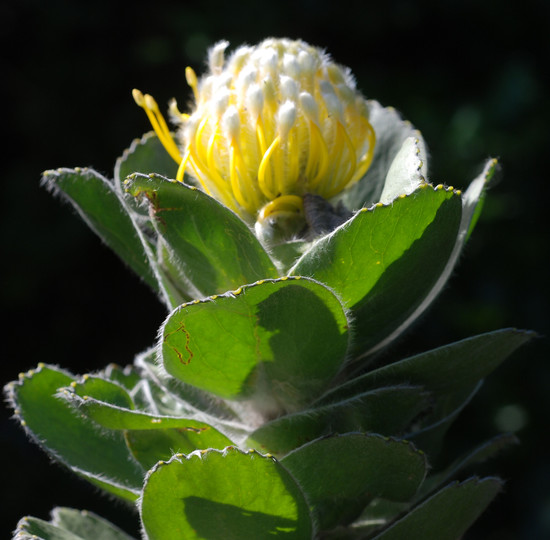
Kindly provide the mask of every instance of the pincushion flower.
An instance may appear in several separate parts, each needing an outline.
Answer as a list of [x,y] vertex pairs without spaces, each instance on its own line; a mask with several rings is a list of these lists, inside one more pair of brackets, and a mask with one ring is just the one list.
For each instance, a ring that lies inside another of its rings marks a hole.
[[375,132],[369,120],[369,104],[357,90],[350,70],[334,63],[328,55],[300,40],[268,39],[254,47],[241,46],[225,61],[224,52],[229,44],[223,41],[214,46],[209,52],[209,72],[199,80],[191,68],[186,69],[187,80],[193,91],[196,106],[190,114],[180,113],[174,100],[171,105],[171,116],[178,127],[176,144],[153,98],[134,89],[134,99],[146,111],[156,132],[169,153],[179,165],[177,179],[182,181],[186,172],[208,193],[250,222],[257,222],[256,229],[260,234],[275,226],[297,233],[304,224],[303,196],[309,194],[331,199],[363,177],[371,164],[375,146]]

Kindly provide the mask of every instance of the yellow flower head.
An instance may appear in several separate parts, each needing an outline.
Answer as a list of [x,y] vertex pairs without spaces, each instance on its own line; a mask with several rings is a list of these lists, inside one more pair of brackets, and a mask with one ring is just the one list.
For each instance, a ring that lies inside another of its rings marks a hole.
[[191,114],[181,114],[173,101],[170,110],[178,128],[177,137],[181,151],[173,140],[153,98],[134,89],[135,101],[145,109],[156,131],[167,150],[179,164],[177,179],[182,181],[185,173],[194,178],[206,192],[251,222],[264,220],[271,216],[290,216],[303,214],[302,196],[309,193],[330,199],[364,176],[372,160],[375,138],[369,119],[367,102],[356,89],[350,70],[334,63],[328,55],[300,40],[268,39],[256,46],[242,46],[225,59],[226,41],[216,44],[209,52],[209,72],[199,80],[191,68],[186,69],[186,78],[194,93],[195,107]]

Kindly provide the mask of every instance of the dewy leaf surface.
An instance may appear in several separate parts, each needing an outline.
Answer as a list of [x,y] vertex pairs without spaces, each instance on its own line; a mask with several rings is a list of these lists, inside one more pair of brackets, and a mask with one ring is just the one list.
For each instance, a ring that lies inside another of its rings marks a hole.
[[302,491],[284,467],[273,458],[253,452],[246,453],[234,448],[228,448],[223,451],[196,452],[188,456],[176,455],[168,463],[159,463],[149,472],[144,487],[140,510],[143,526],[149,540],[172,540],[176,539],[197,540],[242,540],[246,538],[257,540],[269,540],[280,537],[286,540],[311,540],[313,533],[310,513]]
[[156,230],[163,239],[172,262],[180,274],[180,279],[190,282],[201,296],[221,293],[261,279],[278,277],[274,264],[248,226],[235,214],[215,200],[196,188],[155,175],[146,176],[135,173],[126,181],[126,189],[134,196],[143,196],[148,199]]
[[358,433],[349,433],[316,440],[295,450],[283,458],[281,462],[290,472],[303,489],[321,529],[328,529],[354,520],[374,497],[381,497],[396,501],[406,501],[412,498],[424,479],[427,468],[427,462],[423,453],[417,450],[409,442],[385,438],[378,435]]
[[43,177],[43,183],[55,193],[60,195],[74,206],[83,219],[98,236],[114,251],[147,283],[155,290],[158,290],[158,282],[150,263],[150,254],[147,254],[144,244],[134,220],[128,208],[116,191],[113,183],[91,169],[61,169],[46,171]]
[[459,484],[455,483],[444,488],[409,512],[402,518],[374,538],[374,540],[409,540],[413,538],[433,538],[439,540],[458,540],[485,509],[502,488],[502,483],[499,479],[489,478],[480,480],[473,478]]
[[122,434],[112,433],[108,436],[92,422],[74,412],[71,406],[56,396],[59,388],[69,386],[74,380],[71,375],[54,367],[42,365],[21,378],[19,382],[14,383],[9,387],[8,394],[21,421],[32,438],[57,460],[95,483],[117,495],[122,496],[133,501],[141,488],[145,472],[131,456],[127,448]]
[[263,401],[269,402],[270,397],[290,408],[296,407],[310,400],[321,392],[338,372],[345,358],[348,345],[348,321],[342,306],[333,293],[321,284],[305,278],[283,278],[279,280],[267,280],[243,287],[228,294],[182,305],[171,314],[160,331],[163,366],[170,374],[184,382],[229,399],[245,397],[261,392]]
[[333,289],[353,314],[355,331],[354,350],[358,353],[367,351],[392,333],[409,316],[431,291],[447,262],[455,242],[461,215],[461,199],[455,192],[434,188],[425,184],[411,195],[396,200],[390,205],[361,210],[348,222],[320,240],[302,256],[291,270],[290,274],[312,277]]

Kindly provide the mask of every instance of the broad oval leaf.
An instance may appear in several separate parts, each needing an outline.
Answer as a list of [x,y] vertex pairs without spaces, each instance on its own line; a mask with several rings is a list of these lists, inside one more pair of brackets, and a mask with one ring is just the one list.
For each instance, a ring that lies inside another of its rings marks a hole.
[[66,372],[53,367],[40,364],[38,368],[22,375],[19,381],[7,386],[8,396],[22,424],[32,439],[57,460],[94,483],[114,494],[134,501],[141,488],[145,471],[132,457],[121,433],[112,432],[109,436],[95,424],[82,415],[77,415],[70,405],[56,395],[59,388],[70,386],[75,379]]
[[320,437],[333,434],[360,431],[376,432],[385,435],[400,435],[421,412],[426,409],[429,403],[427,394],[420,387],[396,386],[378,389],[348,398],[336,403],[316,408],[311,408],[280,417],[261,426],[252,433],[247,441],[247,445],[278,455],[283,455],[304,444]]
[[324,237],[299,259],[289,274],[312,277],[333,289],[353,313],[355,332],[354,349],[357,354],[368,351],[390,335],[405,322],[430,293],[446,265],[456,240],[461,217],[462,202],[456,192],[424,184],[411,195],[397,199],[387,206],[381,205],[359,211],[355,216],[331,234]]
[[468,389],[488,375],[519,347],[533,338],[534,332],[508,328],[482,334],[436,348],[387,365],[355,378],[327,393],[319,402],[323,404],[334,402],[349,396],[388,384],[397,384],[404,381],[422,386],[433,393],[437,397],[445,397],[452,393]]
[[130,175],[137,172],[145,174],[155,173],[170,178],[175,178],[177,173],[178,165],[170,156],[154,132],[147,132],[139,139],[135,139],[131,144],[116,161],[114,175],[117,188],[123,193],[124,189],[122,185],[125,179]]
[[87,401],[104,403],[114,407],[125,409],[134,409],[134,403],[127,390],[119,383],[97,375],[84,375],[78,380],[72,382],[67,392],[63,392],[63,395],[73,395],[76,397],[82,397],[81,403],[86,403]]
[[92,169],[84,168],[71,169],[63,168],[44,172],[42,182],[46,187],[72,204],[83,219],[98,236],[127,264],[149,285],[155,290],[159,290],[158,280],[152,260],[151,252],[130,210],[116,190],[114,184]]
[[247,225],[233,212],[197,188],[156,175],[132,174],[126,182],[126,190],[135,197],[147,197],[156,231],[163,240],[171,263],[178,275],[171,277],[184,283],[183,289],[188,290],[193,298],[197,298],[226,291],[259,279],[279,277],[271,259]]
[[161,459],[167,459],[175,452],[191,452],[198,449],[217,448],[223,448],[234,443],[229,438],[213,427],[205,422],[194,419],[150,414],[143,412],[126,409],[93,399],[88,396],[81,397],[74,393],[64,392],[63,397],[91,420],[103,427],[113,430],[123,431],[130,450],[137,461],[147,469]]
[[460,538],[485,509],[502,488],[502,481],[496,478],[489,478],[481,479],[473,478],[460,483],[454,483],[444,488],[428,499],[418,505],[384,531],[374,537],[374,540],[409,540],[413,538],[436,538],[440,540],[454,540]]
[[378,435],[357,433],[349,433],[341,435],[318,439],[295,450],[280,460],[301,486],[312,508],[313,514],[321,529],[330,529],[340,524],[346,524],[357,518],[367,504],[375,497],[380,497],[395,501],[407,501],[412,498],[425,478],[428,464],[424,454],[406,441],[386,438]]
[[147,475],[140,504],[142,524],[149,540],[173,540],[179,538],[190,540],[219,540],[221,535],[224,540],[242,540],[246,538],[257,540],[270,540],[274,537],[281,536],[288,540],[312,540],[313,527],[309,510],[301,489],[283,466],[273,458],[253,452],[244,452],[230,447],[220,451],[195,452],[187,456],[178,454],[169,461],[157,464]]
[[49,522],[30,516],[22,518],[19,522],[15,533],[14,540],[27,540],[31,538],[37,540],[134,540],[130,536],[111,523],[89,511],[84,510],[80,511],[71,508],[57,507],[52,510],[52,517]]
[[348,345],[348,321],[342,305],[332,292],[321,284],[305,278],[282,278],[278,280],[263,280],[226,294],[182,305],[171,313],[161,329],[159,346],[166,371],[182,381],[224,398],[233,399],[256,396],[262,401],[258,405],[268,407],[271,399],[275,408],[294,409],[311,400],[322,392],[340,369],[345,359]]

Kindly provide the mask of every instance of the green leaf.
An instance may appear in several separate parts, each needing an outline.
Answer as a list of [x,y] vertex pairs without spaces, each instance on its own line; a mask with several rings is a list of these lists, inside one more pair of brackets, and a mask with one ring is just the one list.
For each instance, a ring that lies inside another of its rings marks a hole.
[[495,478],[478,479],[472,478],[460,484],[456,483],[449,485],[413,509],[395,523],[375,537],[375,540],[409,540],[413,538],[437,538],[437,540],[455,540],[461,537],[485,509],[502,488],[502,482]]
[[310,514],[301,489],[283,466],[270,456],[263,456],[253,451],[248,453],[229,447],[222,452],[218,451],[196,452],[189,455],[176,455],[168,462],[159,463],[148,474],[144,487],[140,507],[143,526],[149,540],[172,540],[182,538],[189,540],[219,540],[221,533],[224,540],[242,540],[246,538],[257,540],[269,540],[278,535],[290,540],[311,540],[313,533]]
[[359,431],[377,432],[387,436],[400,434],[428,404],[427,395],[417,387],[398,386],[383,388],[368,392],[325,406],[308,409],[292,414],[280,417],[261,426],[249,436],[247,445],[278,455],[282,455],[310,441],[326,435]]
[[[385,185],[388,172],[393,162],[407,138],[412,137],[419,141],[418,145],[425,157],[426,153],[421,133],[413,127],[410,123],[403,120],[395,109],[391,107],[384,107],[376,101],[368,100],[369,120],[376,134],[376,140],[372,162],[364,177],[358,182],[343,192],[341,199],[346,208],[353,209],[358,209],[364,206],[369,206],[380,201],[381,195]],[[426,177],[427,159],[423,159],[421,172]]]
[[98,372],[98,376],[115,382],[124,387],[128,392],[132,392],[139,384],[142,380],[139,374],[133,365],[129,365],[122,367],[116,364],[111,363],[102,370]]
[[84,510],[80,511],[70,508],[58,507],[53,509],[51,521],[47,522],[33,517],[25,517],[19,521],[16,532],[15,540],[32,538],[38,540],[132,540],[132,538],[116,526],[91,512]]
[[141,139],[135,139],[130,146],[117,160],[115,166],[115,181],[122,194],[124,192],[122,184],[129,175],[136,172],[145,174],[154,173],[170,178],[175,178],[177,172],[178,166],[168,153],[154,132],[149,132],[143,135]]
[[131,540],[131,537],[113,524],[91,512],[84,510],[76,510],[71,508],[57,507],[52,510],[52,523],[58,527],[63,528],[77,535],[84,540]]
[[433,301],[442,289],[452,273],[466,241],[471,233],[480,213],[487,183],[492,177],[498,164],[494,159],[487,162],[481,175],[472,182],[462,197],[462,213],[459,226],[454,245],[446,263],[439,276],[424,299],[393,332],[368,351],[368,355],[376,352],[387,345],[413,323]]
[[151,264],[151,256],[144,246],[144,240],[134,219],[125,203],[117,193],[112,182],[103,177],[92,169],[78,169],[61,169],[46,171],[43,176],[43,182],[47,188],[60,195],[74,206],[80,215],[93,231],[135,271],[142,279],[154,289],[158,291],[158,285],[156,276]]
[[457,477],[457,475],[465,470],[469,470],[473,466],[487,460],[504,449],[519,442],[516,436],[512,434],[501,434],[484,443],[456,460],[450,465],[436,474],[432,474],[424,483],[418,495],[424,496],[438,488],[443,484]]
[[375,497],[382,497],[397,501],[406,501],[413,497],[426,475],[427,462],[424,454],[405,441],[385,438],[378,435],[354,433],[341,435],[316,440],[297,449],[285,456],[281,461],[302,488],[311,507],[314,518],[319,524],[320,529],[330,529],[339,524],[346,524],[356,519],[366,505]]
[[86,395],[82,396],[77,394],[78,387],[75,387],[75,393],[63,388],[60,396],[77,408],[90,419],[104,427],[113,430],[131,430],[188,429],[196,431],[207,431],[211,429],[207,424],[190,419],[161,415],[156,415],[140,411],[133,410],[101,401]]
[[[73,382],[68,389],[69,395],[80,396],[85,398],[81,402],[85,404],[88,400],[95,402],[104,402],[118,408],[134,409],[134,403],[127,390],[120,384],[99,376],[85,375],[82,378]],[[64,396],[68,392],[63,392]]]
[[185,383],[167,374],[165,370],[156,361],[156,348],[144,352],[136,357],[134,362],[144,376],[143,380],[147,382],[148,398],[152,399],[157,410],[169,415],[189,416],[199,411],[216,417],[221,420],[227,419],[238,420],[238,416],[226,402],[206,392]]
[[388,204],[404,194],[409,195],[421,185],[426,183],[426,150],[421,138],[413,137],[408,137],[403,143],[401,148],[394,159],[388,171],[385,182],[383,191],[380,197],[380,202],[384,204]]
[[72,407],[56,395],[59,388],[70,386],[74,381],[73,376],[54,367],[40,364],[38,368],[20,376],[20,380],[7,386],[7,393],[16,413],[28,435],[54,458],[97,485],[129,500],[134,501],[141,488],[145,472],[131,457],[122,434],[114,432],[108,436],[96,425],[81,415],[77,415]]
[[273,259],[276,260],[279,266],[280,275],[286,275],[288,271],[311,245],[310,242],[303,240],[292,240],[271,246],[270,253]]
[[[73,384],[70,389],[63,389],[61,395],[82,414],[101,426],[113,430],[125,430],[124,435],[129,448],[136,461],[146,469],[151,468],[158,460],[170,458],[174,452],[191,452],[198,449],[223,448],[234,443],[229,438],[207,423],[196,419],[161,415],[132,410],[133,406],[129,408],[124,404],[115,404],[114,400],[107,402],[96,399],[85,392],[95,390],[96,397],[101,394],[108,398],[112,398],[112,393],[105,392],[109,384],[116,388],[116,384],[99,379],[89,378],[82,384]],[[88,385],[89,381],[94,381],[93,388]],[[104,383],[105,388],[98,388],[100,383]]]
[[361,210],[348,222],[320,240],[302,256],[289,273],[295,275],[309,276],[331,287],[353,313],[355,333],[354,348],[356,352],[364,352],[374,348],[404,323],[430,293],[449,259],[458,231],[461,213],[461,199],[454,192],[425,185],[410,195],[396,200],[390,205]]
[[[263,280],[224,295],[182,305],[171,313],[160,332],[163,364],[167,372],[184,382],[228,399],[256,396],[259,400],[258,406],[295,408],[309,401],[324,389],[340,369],[345,359],[348,343],[348,321],[340,301],[323,285],[305,278],[282,278],[278,280]],[[270,406],[270,396],[276,401]]]
[[409,384],[418,385],[433,393],[436,398],[444,398],[455,392],[469,388],[488,375],[519,347],[535,336],[533,332],[511,329],[503,329],[469,338],[425,352],[379,368],[357,377],[327,393],[319,402],[323,404],[334,402],[347,396],[356,394],[385,385],[402,383],[405,381]]
[[140,430],[133,430],[125,432],[126,441],[134,457],[144,468],[149,469],[159,461],[168,460],[176,453],[190,453],[196,450],[215,449],[222,449],[232,444],[230,439],[206,423],[191,420],[180,422],[180,427],[172,428]]
[[18,523],[13,540],[82,540],[81,537],[54,525],[52,523],[30,516],[28,516],[21,519]]
[[461,227],[461,233],[465,235],[465,241],[469,238],[480,216],[486,192],[487,186],[497,171],[499,162],[495,159],[489,159],[486,163],[480,175],[473,180],[464,194],[463,199],[464,210],[463,211],[463,219],[464,223]]
[[482,385],[481,381],[478,383],[450,394],[442,399],[439,399],[432,403],[432,408],[417,424],[412,432],[406,434],[405,437],[412,441],[428,455],[430,460],[434,461],[441,449],[445,435],[454,421],[456,420],[461,412],[471,401]]
[[193,293],[193,298],[226,292],[243,284],[251,283],[263,278],[274,278],[278,275],[272,261],[250,229],[238,216],[215,200],[196,188],[155,175],[133,174],[126,182],[127,191],[135,197],[145,197],[149,202],[156,231],[164,241],[171,260],[178,272],[176,281],[185,283],[185,288]]

